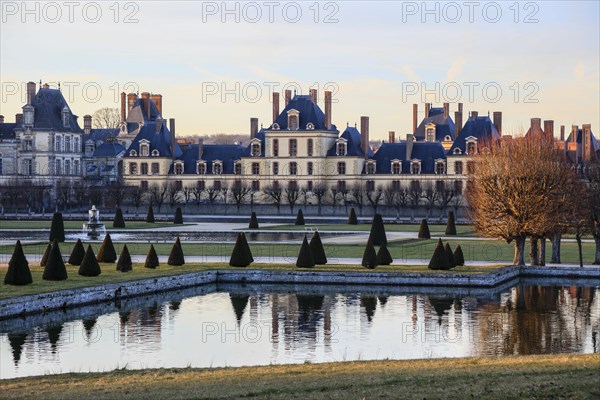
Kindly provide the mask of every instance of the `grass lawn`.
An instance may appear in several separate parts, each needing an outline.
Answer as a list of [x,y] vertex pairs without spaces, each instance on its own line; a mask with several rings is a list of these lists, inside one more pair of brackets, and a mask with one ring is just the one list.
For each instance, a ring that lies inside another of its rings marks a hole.
[[133,400],[174,399],[239,399],[243,398],[262,399],[388,399],[392,398],[413,399],[518,399],[525,398],[548,399],[597,399],[600,395],[598,372],[600,368],[600,354],[588,355],[556,355],[514,356],[491,358],[477,358],[387,361],[365,361],[334,363],[210,369],[168,369],[135,371],[121,370],[105,373],[79,373],[15,379],[2,381],[2,398],[7,399],[64,399],[66,394],[68,398],[87,399],[129,399]]
[[[0,220],[0,230],[19,229],[45,229],[50,230],[51,225],[51,221],[11,220]],[[164,227],[171,227],[175,224],[171,222],[159,222],[151,224],[141,221],[125,221],[126,225],[126,228],[112,228],[112,220],[100,221],[106,224],[106,228],[110,231],[114,229],[148,229]],[[88,221],[64,221],[64,227],[68,230],[78,230],[82,229],[84,223]]]
[[[220,269],[239,270],[239,268],[229,267],[228,261],[221,263],[190,263],[180,267],[174,267],[163,263],[156,269],[147,269],[140,263],[134,263],[132,272],[122,273],[116,270],[116,264],[101,263],[102,274],[97,277],[85,277],[77,274],[79,267],[66,264],[69,279],[59,282],[42,280],[43,267],[30,265],[33,281],[32,285],[18,286],[4,285],[0,286],[0,298],[5,298],[50,292],[61,290],[78,288],[104,284],[122,282],[171,275],[175,275],[198,271]],[[359,265],[326,265],[308,269],[297,268],[294,264],[278,264],[254,263],[246,269],[257,270],[297,271],[374,272]],[[433,274],[446,272],[447,271],[431,270],[424,266],[379,266],[373,271],[392,273],[429,273]],[[476,267],[462,266],[451,271],[464,274],[473,274],[490,272],[501,266]],[[0,269],[0,275],[3,279],[5,269]]]
[[[355,225],[341,224],[308,224],[303,226],[289,225],[279,225],[260,228],[260,230],[281,230],[302,231],[308,228],[321,231],[364,231],[368,232],[371,228],[371,224],[359,224]],[[420,225],[418,224],[385,224],[386,231],[393,232],[418,232]],[[456,227],[458,236],[475,236],[474,228],[470,225],[457,225]],[[446,224],[434,224],[430,223],[429,226],[431,234],[437,236],[445,235]]]

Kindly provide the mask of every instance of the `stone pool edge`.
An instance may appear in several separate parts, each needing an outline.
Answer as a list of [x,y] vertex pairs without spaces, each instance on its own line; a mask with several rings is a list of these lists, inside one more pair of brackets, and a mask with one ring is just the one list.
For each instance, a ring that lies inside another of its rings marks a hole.
[[208,284],[227,283],[266,283],[311,284],[386,285],[422,286],[493,287],[520,277],[536,277],[600,279],[600,267],[529,267],[507,266],[489,273],[479,274],[468,274],[442,273],[434,274],[374,272],[293,271],[275,271],[246,269],[234,270],[217,270],[199,271],[182,274],[129,281],[23,296],[0,299],[0,320],[93,304],[111,301],[132,297]]

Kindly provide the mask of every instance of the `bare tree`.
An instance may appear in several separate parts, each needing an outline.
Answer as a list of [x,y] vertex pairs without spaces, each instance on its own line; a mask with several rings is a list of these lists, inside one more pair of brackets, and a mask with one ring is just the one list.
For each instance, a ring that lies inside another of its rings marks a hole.
[[442,219],[445,215],[448,208],[456,193],[453,187],[453,184],[449,182],[444,182],[438,189],[438,195],[436,200],[436,204],[440,212],[440,216]]
[[157,206],[158,213],[160,211],[162,206],[167,196],[168,191],[169,187],[166,183],[160,184],[155,184],[149,187],[148,194],[150,199],[150,203]]
[[584,175],[587,181],[589,190],[589,196],[590,218],[589,222],[591,234],[595,242],[595,253],[594,264],[600,265],[600,163],[596,162],[595,163],[588,165],[585,170]]
[[293,215],[295,205],[300,196],[300,192],[297,186],[288,185],[284,190],[284,195],[289,207],[290,207],[290,211]]
[[354,204],[358,207],[360,215],[362,216],[362,211],[364,204],[365,191],[362,185],[358,182],[356,182],[352,187],[350,190],[350,194],[353,199],[353,204]]
[[408,201],[411,207],[412,214],[412,218],[414,219],[415,213],[419,206],[421,201],[423,191],[422,191],[420,181],[412,181],[409,187],[408,192]]
[[92,121],[94,128],[117,128],[120,123],[120,114],[118,108],[103,108],[94,112],[92,117]]
[[313,186],[312,194],[315,197],[317,201],[318,211],[318,215],[321,215],[322,210],[322,206],[324,198],[327,193],[327,187],[325,183],[320,182]]
[[200,206],[203,193],[205,192],[205,189],[200,187],[200,186],[197,185],[192,188],[192,192],[196,203],[199,207]]
[[186,210],[187,210],[188,205],[190,202],[194,192],[194,188],[191,186],[186,186],[188,185],[184,186],[181,192]]
[[426,182],[423,187],[421,196],[425,200],[428,213],[427,214],[428,217],[431,217],[431,212],[434,206],[437,202],[438,198],[440,194],[436,185],[431,182]]
[[365,192],[367,199],[373,210],[373,214],[377,213],[377,208],[378,210],[379,205],[383,200],[383,190],[381,187],[377,187],[376,189],[375,187],[373,191],[366,190]]
[[173,208],[174,207],[179,203],[181,191],[179,186],[174,182],[170,182],[167,186],[167,193],[169,201],[169,205]]
[[282,191],[279,185],[269,185],[265,187],[264,187],[262,191],[263,192],[265,196],[269,197],[273,200],[273,204],[276,206],[278,215],[280,214],[280,210],[282,198]]
[[147,191],[140,186],[134,186],[129,188],[129,197],[136,210],[136,214],[138,213],[139,207],[140,207],[145,196]]
[[236,181],[231,190],[231,195],[236,205],[237,211],[239,214],[240,208],[244,201],[251,191],[251,187],[245,183],[240,181]]
[[118,180],[108,187],[108,195],[115,205],[115,206],[120,208],[122,206],[123,202],[126,197],[128,193],[128,188],[119,180]]
[[211,208],[211,210],[215,203],[221,192],[221,188],[214,185],[207,187],[204,191],[206,194],[207,199]]

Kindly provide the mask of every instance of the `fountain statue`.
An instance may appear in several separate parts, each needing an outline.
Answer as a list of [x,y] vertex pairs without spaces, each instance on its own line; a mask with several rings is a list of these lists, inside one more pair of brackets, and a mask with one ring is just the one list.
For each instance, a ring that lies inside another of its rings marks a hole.
[[84,229],[86,232],[88,237],[95,239],[97,239],[100,235],[104,235],[106,230],[105,225],[100,222],[99,210],[93,205],[91,209],[88,212],[89,215],[88,222],[84,224]]

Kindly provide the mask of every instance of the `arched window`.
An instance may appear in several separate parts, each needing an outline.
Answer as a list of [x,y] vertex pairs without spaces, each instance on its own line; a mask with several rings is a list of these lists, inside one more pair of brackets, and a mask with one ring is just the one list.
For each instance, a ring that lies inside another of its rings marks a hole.
[[159,156],[160,154],[158,150],[154,149],[151,154],[153,156]]
[[130,152],[130,156],[137,156],[137,152],[135,150],[131,150]]

